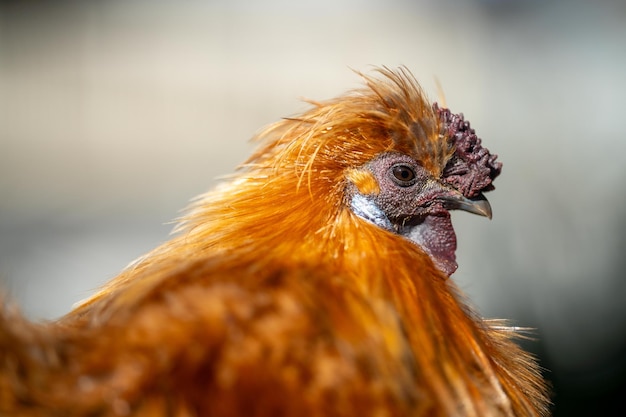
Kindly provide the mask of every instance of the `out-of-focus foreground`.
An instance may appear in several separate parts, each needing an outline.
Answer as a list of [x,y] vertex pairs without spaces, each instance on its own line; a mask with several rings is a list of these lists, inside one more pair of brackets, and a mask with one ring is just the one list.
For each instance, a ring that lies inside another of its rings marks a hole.
[[626,109],[626,4],[618,1],[583,2],[579,1],[419,1],[319,2],[303,7],[277,0],[248,5],[242,1],[10,2],[0,5],[0,280],[32,319],[57,318],[134,259],[167,238],[171,221],[190,198],[215,185],[215,177],[230,173],[253,149],[247,141],[260,127],[307,107],[298,98],[327,99],[362,83],[348,68],[368,71],[369,65],[408,66],[432,97],[437,97],[435,78],[441,83],[450,109],[463,112],[505,166],[490,200],[495,211],[492,223],[458,212],[454,217],[459,243],[457,280],[485,316],[511,318],[517,325],[538,327],[538,340],[526,346],[539,354],[555,389],[555,415],[618,415],[626,371],[626,281],[623,276],[625,237],[626,126],[620,117]]

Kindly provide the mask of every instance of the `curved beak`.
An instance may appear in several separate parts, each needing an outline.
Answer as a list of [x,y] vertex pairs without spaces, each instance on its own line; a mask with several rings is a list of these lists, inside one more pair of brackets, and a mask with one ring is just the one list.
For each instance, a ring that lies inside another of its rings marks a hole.
[[490,204],[482,193],[472,199],[468,198],[457,192],[455,193],[437,197],[444,202],[444,206],[448,209],[454,209],[463,210],[475,214],[487,217],[488,219],[492,219],[492,210]]

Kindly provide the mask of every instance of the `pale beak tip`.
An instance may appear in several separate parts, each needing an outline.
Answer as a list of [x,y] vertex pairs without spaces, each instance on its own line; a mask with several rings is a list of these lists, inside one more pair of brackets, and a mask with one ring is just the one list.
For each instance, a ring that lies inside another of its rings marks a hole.
[[476,209],[476,214],[482,215],[486,217],[490,220],[492,219],[492,209],[490,204],[488,200],[486,199],[481,199],[479,200],[473,200],[473,204]]
[[488,200],[481,194],[471,200],[459,193],[453,195],[449,195],[442,198],[445,202],[447,209],[453,209],[462,210],[492,219],[492,209]]

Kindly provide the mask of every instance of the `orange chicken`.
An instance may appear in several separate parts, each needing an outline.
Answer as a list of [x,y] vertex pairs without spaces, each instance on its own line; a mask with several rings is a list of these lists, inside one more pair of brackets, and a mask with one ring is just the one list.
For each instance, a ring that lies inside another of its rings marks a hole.
[[468,306],[449,276],[456,270],[456,240],[449,211],[457,208],[491,218],[491,207],[482,193],[490,190],[502,166],[481,142],[463,116],[429,103],[409,70],[382,68],[374,76],[362,75],[366,86],[329,101],[311,102],[312,108],[297,117],[284,119],[258,134],[259,148],[227,182],[197,199],[180,222],[175,237],[136,261],[91,298],[62,318],[52,323],[29,323],[10,305],[0,314],[0,415],[35,416],[527,416],[549,414],[546,388],[535,360],[512,341],[516,332],[501,321],[483,320]]

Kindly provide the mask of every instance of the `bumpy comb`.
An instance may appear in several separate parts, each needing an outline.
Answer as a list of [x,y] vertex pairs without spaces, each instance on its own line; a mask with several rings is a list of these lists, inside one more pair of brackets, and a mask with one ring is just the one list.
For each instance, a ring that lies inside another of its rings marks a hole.
[[481,139],[475,134],[475,130],[470,127],[469,121],[464,120],[463,114],[454,114],[448,109],[439,108],[435,102],[433,108],[440,120],[442,127],[442,134],[449,138],[455,148],[455,152],[445,168],[442,176],[443,180],[455,187],[467,198],[473,198],[484,192],[495,189],[492,182],[501,173],[502,163],[496,161],[497,155],[490,154],[489,150],[481,146]]

